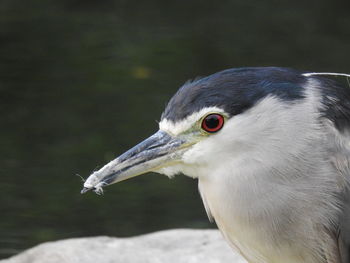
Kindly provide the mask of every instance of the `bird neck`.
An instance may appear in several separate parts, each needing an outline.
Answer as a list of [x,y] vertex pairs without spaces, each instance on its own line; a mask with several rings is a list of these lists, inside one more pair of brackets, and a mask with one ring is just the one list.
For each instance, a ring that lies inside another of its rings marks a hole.
[[[260,258],[272,257],[281,262],[290,262],[281,259],[276,256],[269,255],[274,249],[270,251],[272,245],[280,249],[280,254],[287,247],[292,246],[296,254],[311,258],[307,261],[300,260],[295,262],[322,262],[317,256],[321,246],[317,240],[311,240],[308,235],[313,236],[309,231],[314,231],[316,236],[328,238],[325,230],[331,228],[333,222],[337,220],[338,205],[336,196],[337,188],[337,179],[334,172],[334,168],[325,161],[325,157],[321,148],[312,144],[301,147],[297,155],[276,156],[271,163],[271,156],[265,155],[258,159],[252,156],[231,161],[230,169],[223,169],[219,168],[199,178],[200,189],[208,207],[219,227],[225,234],[230,242],[254,258]],[[294,228],[294,233],[287,231]],[[296,258],[290,254],[290,258]],[[264,261],[251,261],[255,262],[266,262]],[[250,250],[256,248],[255,252]]]

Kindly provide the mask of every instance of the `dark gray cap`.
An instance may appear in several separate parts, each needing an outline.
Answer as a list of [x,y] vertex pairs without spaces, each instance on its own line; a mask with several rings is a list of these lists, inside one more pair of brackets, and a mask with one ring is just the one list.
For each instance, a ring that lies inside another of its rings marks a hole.
[[252,68],[244,68],[228,69],[194,81],[185,83],[170,100],[162,116],[162,117],[175,122],[184,118],[192,113],[200,110],[205,107],[215,106],[223,109],[231,116],[239,114],[255,105],[261,99],[269,95],[273,95],[278,97],[283,100],[290,101],[296,100],[304,98],[304,88],[307,78],[302,75],[302,72],[287,68],[269,67],[256,67]]

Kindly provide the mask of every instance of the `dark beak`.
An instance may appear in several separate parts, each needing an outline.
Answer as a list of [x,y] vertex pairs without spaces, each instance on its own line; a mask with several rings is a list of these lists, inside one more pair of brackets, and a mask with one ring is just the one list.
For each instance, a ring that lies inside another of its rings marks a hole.
[[102,193],[102,187],[128,179],[160,168],[165,167],[180,161],[183,151],[186,146],[186,140],[174,137],[163,131],[158,131],[158,132],[137,145],[109,163],[99,170],[91,174],[85,182],[81,193],[84,193],[90,190],[95,190],[96,193]]

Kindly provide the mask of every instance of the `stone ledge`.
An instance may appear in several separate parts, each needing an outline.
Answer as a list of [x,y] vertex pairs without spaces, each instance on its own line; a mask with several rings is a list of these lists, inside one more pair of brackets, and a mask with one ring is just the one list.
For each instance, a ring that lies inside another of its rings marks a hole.
[[173,229],[129,238],[118,238],[102,236],[100,237],[76,238],[44,243],[23,252],[8,259],[0,260],[0,263],[102,263],[204,263],[221,263],[225,262],[236,263],[247,263],[236,253],[235,253],[223,239],[218,230],[211,230]]

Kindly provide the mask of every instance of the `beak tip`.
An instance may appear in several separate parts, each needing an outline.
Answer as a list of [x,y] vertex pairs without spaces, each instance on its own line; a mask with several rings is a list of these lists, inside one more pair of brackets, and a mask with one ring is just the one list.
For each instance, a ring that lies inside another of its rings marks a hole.
[[83,188],[80,193],[83,194],[93,189],[94,188],[90,188],[84,187]]

